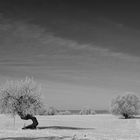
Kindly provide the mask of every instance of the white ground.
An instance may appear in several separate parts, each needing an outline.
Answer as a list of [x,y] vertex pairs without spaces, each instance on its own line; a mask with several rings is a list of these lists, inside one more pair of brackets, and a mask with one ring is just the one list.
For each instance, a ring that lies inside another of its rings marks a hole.
[[[66,115],[60,116],[62,115],[50,116],[37,116],[39,123],[39,125],[40,129],[34,130],[22,130],[21,128],[25,125],[27,125],[31,123],[31,121],[25,121],[21,120],[17,115],[15,121],[15,127],[14,124],[14,120],[11,116],[0,115],[0,139],[11,140],[15,138],[19,138],[20,139],[24,137],[27,140],[27,138],[38,138],[36,139],[31,139],[34,140],[43,140],[48,139],[46,140],[53,140],[51,136],[56,136],[56,139],[60,139],[58,137],[62,138],[65,140],[80,140],[78,139],[91,140],[140,140],[140,119],[119,119],[118,117],[111,115]],[[60,128],[64,128],[62,127],[67,127],[67,129],[58,129]],[[53,128],[49,127],[53,125]],[[77,128],[77,129],[72,129],[74,128],[72,127]],[[80,128],[86,128],[84,129],[79,129]],[[9,138],[10,139],[5,139],[5,138]],[[58,127],[54,126],[59,126],[59,128]],[[48,136],[49,138],[47,139]]]

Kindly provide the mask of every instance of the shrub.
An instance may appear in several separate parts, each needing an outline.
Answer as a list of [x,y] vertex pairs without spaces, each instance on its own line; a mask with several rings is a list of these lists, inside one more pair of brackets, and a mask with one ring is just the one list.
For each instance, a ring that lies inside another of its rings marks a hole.
[[115,115],[121,115],[126,119],[132,117],[133,115],[137,115],[139,113],[140,101],[138,97],[134,94],[130,93],[128,93],[121,96],[118,96],[112,100],[111,105],[111,113]]
[[19,115],[21,119],[27,120],[30,119],[33,121],[33,125],[30,126],[36,128],[36,127],[38,124],[37,119],[33,116],[39,113],[38,112],[42,107],[43,103],[40,97],[41,93],[41,91],[40,87],[33,79],[27,78],[25,80],[17,81],[9,81],[4,85],[0,88],[0,107],[1,113],[12,114],[13,116],[17,114],[18,115]]
[[80,112],[79,114],[82,115],[92,115],[96,114],[95,110],[94,110],[90,108],[83,108]]

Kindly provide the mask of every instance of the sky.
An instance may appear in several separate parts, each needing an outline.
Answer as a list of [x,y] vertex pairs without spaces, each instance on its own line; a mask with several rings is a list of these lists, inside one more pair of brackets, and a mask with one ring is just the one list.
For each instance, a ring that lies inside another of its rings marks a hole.
[[36,81],[42,85],[42,94],[45,104],[49,106],[53,106],[59,109],[80,109],[84,107],[90,107],[96,109],[108,109],[112,98],[117,96],[126,92],[133,92],[140,96],[140,38],[140,11],[138,3],[116,1],[102,0],[97,1],[67,0],[58,0],[60,1],[50,0],[1,0],[0,3],[0,84],[2,84],[8,80],[24,79],[26,76],[33,77]]

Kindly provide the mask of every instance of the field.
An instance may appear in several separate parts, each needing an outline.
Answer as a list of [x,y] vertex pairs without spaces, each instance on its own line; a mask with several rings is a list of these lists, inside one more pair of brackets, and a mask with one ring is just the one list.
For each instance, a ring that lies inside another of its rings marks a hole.
[[31,121],[25,121],[21,120],[17,115],[15,119],[15,123],[14,124],[14,119],[10,116],[0,115],[0,140],[53,140],[60,140],[58,139],[65,140],[127,140],[140,140],[140,120],[139,118],[131,119],[121,119],[115,116],[108,114],[98,114],[96,115],[66,115],[60,116],[62,115],[50,116],[37,116],[39,123],[38,129],[34,130],[22,130],[21,128],[25,125],[27,125],[31,123]]

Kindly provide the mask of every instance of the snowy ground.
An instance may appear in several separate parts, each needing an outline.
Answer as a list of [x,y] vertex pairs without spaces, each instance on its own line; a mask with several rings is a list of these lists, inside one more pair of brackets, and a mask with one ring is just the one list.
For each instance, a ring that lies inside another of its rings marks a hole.
[[27,125],[31,123],[31,121],[24,121],[22,120],[17,116],[15,120],[15,126],[14,124],[14,120],[11,116],[0,115],[0,140],[60,140],[58,139],[65,140],[127,140],[140,140],[140,119],[138,118],[124,120],[126,119],[118,119],[118,117],[110,115],[66,115],[60,116],[62,115],[50,116],[37,116],[39,123],[38,129],[36,130],[22,130],[21,128],[25,125]]

